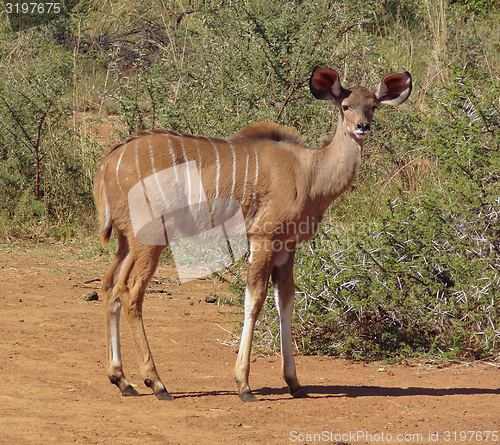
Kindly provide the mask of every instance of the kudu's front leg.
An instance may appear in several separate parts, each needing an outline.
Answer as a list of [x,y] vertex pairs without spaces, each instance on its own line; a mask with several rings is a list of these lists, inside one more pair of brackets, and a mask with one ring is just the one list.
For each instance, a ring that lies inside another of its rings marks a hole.
[[290,393],[293,397],[298,398],[307,397],[307,393],[302,388],[297,378],[295,363],[293,355],[292,336],[291,321],[294,305],[295,289],[293,277],[293,267],[295,256],[295,250],[289,249],[284,249],[278,256],[272,271],[272,279],[276,306],[278,310],[280,319],[280,333],[283,376],[289,388]]
[[254,238],[251,242],[251,254],[248,267],[248,273],[247,286],[245,294],[244,321],[239,350],[235,368],[235,379],[238,387],[238,391],[240,399],[245,402],[254,402],[259,400],[252,393],[249,384],[250,360],[252,343],[255,324],[266,298],[269,279],[273,261],[275,256],[271,248],[271,243],[266,240],[256,241]]

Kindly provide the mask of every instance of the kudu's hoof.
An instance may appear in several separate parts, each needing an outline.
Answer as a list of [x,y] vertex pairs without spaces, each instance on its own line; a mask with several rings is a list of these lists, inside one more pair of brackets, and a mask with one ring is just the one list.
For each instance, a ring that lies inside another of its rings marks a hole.
[[171,394],[165,389],[164,385],[160,382],[159,381],[156,385],[149,379],[145,379],[144,381],[145,385],[153,390],[155,397],[159,400],[173,400],[173,398]]
[[309,396],[306,391],[302,388],[299,388],[299,389],[295,391],[292,393],[291,394],[293,398],[309,398]]
[[108,376],[108,377],[111,383],[118,387],[120,390],[122,394],[122,396],[138,396],[141,394],[133,388],[127,380],[123,378],[121,380],[118,376],[114,375],[113,375]]
[[141,394],[131,386],[128,386],[122,393],[122,395],[127,397],[130,396],[140,396]]
[[166,401],[169,401],[174,399],[172,395],[167,391],[166,391],[155,394],[155,396],[158,400]]
[[239,398],[244,402],[257,402],[259,401],[257,397],[250,392],[244,392],[246,393],[241,393],[239,394]]

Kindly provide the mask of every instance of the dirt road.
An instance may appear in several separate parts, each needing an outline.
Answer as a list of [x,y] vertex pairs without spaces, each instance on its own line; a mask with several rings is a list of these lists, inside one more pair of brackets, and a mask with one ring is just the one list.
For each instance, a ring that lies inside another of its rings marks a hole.
[[[364,444],[462,443],[487,444],[500,442],[500,369],[494,364],[483,363],[457,364],[441,367],[425,363],[395,366],[378,363],[358,363],[331,358],[297,357],[299,379],[309,392],[311,398],[294,400],[288,394],[280,375],[280,357],[254,355],[251,373],[251,385],[261,402],[247,405],[239,400],[233,378],[233,368],[236,356],[235,332],[242,317],[238,309],[206,303],[203,299],[212,292],[226,294],[226,288],[209,280],[198,280],[181,285],[169,281],[154,287],[166,292],[147,295],[145,306],[146,328],[160,375],[175,399],[171,402],[159,402],[142,383],[126,322],[122,326],[122,343],[126,375],[145,396],[125,399],[108,380],[105,368],[105,346],[102,301],[84,301],[84,297],[99,288],[100,282],[83,283],[101,276],[107,262],[82,255],[79,248],[59,245],[10,246],[0,244],[0,302],[2,310],[0,329],[0,444],[13,445],[36,444],[255,444],[308,444],[331,443]],[[158,277],[172,277],[170,268],[162,267],[157,272]]]

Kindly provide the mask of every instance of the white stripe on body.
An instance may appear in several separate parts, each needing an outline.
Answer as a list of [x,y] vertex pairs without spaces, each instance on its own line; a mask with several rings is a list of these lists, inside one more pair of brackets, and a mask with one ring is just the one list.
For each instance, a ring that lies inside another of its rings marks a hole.
[[159,180],[154,163],[154,157],[153,148],[151,144],[151,138],[149,138],[148,141],[148,145],[150,158],[151,170],[153,175],[154,175],[157,188],[160,192],[165,208],[168,208],[168,201],[163,189],[162,185]]
[[255,202],[256,196],[256,189],[258,181],[259,167],[257,151],[256,151],[254,147],[255,161],[255,176],[253,186],[252,198]]
[[174,170],[174,173],[176,181],[178,187],[180,187],[177,169],[176,166],[176,157],[171,145],[170,137],[167,133],[166,135],[167,139],[167,144],[170,156],[171,156],[171,163]]
[[[134,150],[135,156],[135,163],[137,174],[138,181],[142,183],[142,179],[140,171],[139,159],[138,152],[138,139],[136,139],[135,142]],[[144,185],[143,188],[144,190]]]
[[[186,168],[188,185],[188,197],[187,195],[188,201],[186,205],[191,206],[192,202],[191,195],[191,182],[190,169]],[[186,163],[187,168],[188,161],[184,143],[184,138],[180,137],[179,139],[181,144],[182,154],[183,152],[184,163]]]
[[249,165],[249,154],[247,149],[244,145],[243,149],[244,148],[246,155],[245,174],[243,184],[242,194],[240,200],[241,203],[243,203],[244,198],[246,190],[247,181],[248,177]]
[[214,149],[216,157],[216,184],[214,205],[212,208],[212,214],[214,213],[215,209],[214,210],[216,202],[217,203],[216,199],[217,200],[219,193],[220,170],[220,156],[219,151],[216,145],[213,141],[212,139],[208,138],[208,140],[211,144]]
[[206,200],[203,187],[202,180],[202,163],[201,154],[199,146],[199,140],[197,138],[193,140],[195,141],[197,153],[198,159],[198,171],[200,179],[199,187],[198,212],[200,215],[202,202],[205,202]]
[[236,154],[234,146],[229,142],[229,145],[231,149],[232,157],[232,184],[231,188],[230,199],[233,199],[236,183]]
[[125,152],[126,146],[126,144],[125,143],[122,147],[122,151],[119,157],[116,167],[115,173],[116,177],[116,181],[119,188],[122,193],[123,191],[119,179],[119,169],[122,159],[123,156]]
[[[141,175],[138,151],[139,140],[137,137],[135,140],[134,152],[135,150],[135,162],[137,174],[137,178],[138,182],[141,186],[142,191],[144,195],[147,199],[149,202],[149,195],[145,186],[144,181]],[[155,218],[151,204],[148,204],[147,207],[149,211],[150,222],[151,220],[152,222]],[[129,201],[129,205],[131,204]]]

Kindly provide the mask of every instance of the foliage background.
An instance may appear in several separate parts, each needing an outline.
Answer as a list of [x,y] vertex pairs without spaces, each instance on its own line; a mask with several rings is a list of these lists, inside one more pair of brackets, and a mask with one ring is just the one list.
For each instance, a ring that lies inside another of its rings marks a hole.
[[[396,110],[386,108],[377,113],[374,132],[367,142],[363,165],[354,186],[332,205],[318,236],[300,248],[296,268],[297,298],[294,316],[295,344],[298,352],[393,359],[426,355],[440,359],[473,358],[498,358],[500,295],[500,153],[500,3],[493,0],[403,0],[338,1],[188,0],[157,2],[149,0],[69,1],[57,20],[15,33],[4,11],[0,16],[0,240],[31,239],[37,242],[53,238],[68,242],[82,236],[97,244],[96,217],[91,194],[93,173],[107,148],[92,130],[107,122],[116,141],[142,128],[165,127],[180,132],[225,136],[250,124],[267,120],[297,127],[316,149],[337,118],[336,111],[312,98],[306,85],[312,68],[319,63],[338,69],[344,84],[361,83],[373,87],[386,72],[410,70],[415,83],[411,99]],[[262,350],[277,350],[278,314],[270,303],[260,321]],[[229,271],[234,304],[240,303],[245,272],[243,264]]]

